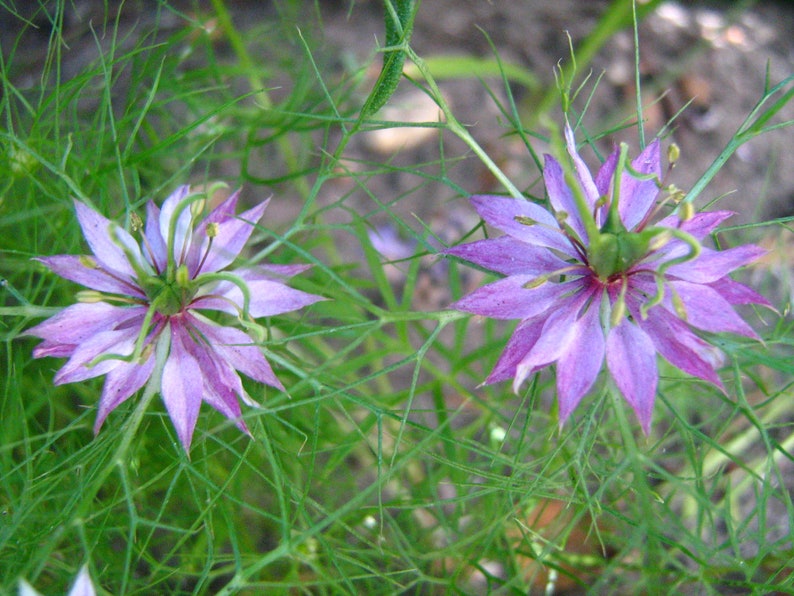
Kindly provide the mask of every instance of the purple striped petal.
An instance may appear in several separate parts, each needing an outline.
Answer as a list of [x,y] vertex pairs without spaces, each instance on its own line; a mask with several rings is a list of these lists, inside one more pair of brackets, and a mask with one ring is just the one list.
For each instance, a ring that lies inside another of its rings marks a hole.
[[678,228],[691,235],[698,240],[702,240],[709,234],[715,230],[721,223],[735,214],[733,211],[716,211],[712,212],[701,212],[696,214],[685,222],[681,222],[680,218],[675,214],[668,216],[657,223],[655,227],[663,227]]
[[[673,281],[668,284],[676,291],[683,303],[686,316],[686,322],[696,328],[715,333],[726,332],[734,333],[756,339],[760,339],[754,331],[733,309],[730,303],[715,290],[709,286],[682,281]],[[675,312],[669,299],[666,297],[664,304],[671,312]]]
[[171,339],[170,352],[165,364],[163,371],[161,390],[162,397],[179,439],[186,452],[189,451],[202,399],[204,384],[203,372],[199,364],[186,348],[185,343],[192,341],[180,321],[172,320],[171,325]]
[[97,303],[77,303],[66,308],[54,316],[25,331],[24,334],[67,344],[80,344],[88,338],[100,332],[109,330],[122,325],[127,326],[128,322],[138,319],[142,320],[146,312],[146,307],[121,307],[113,306],[103,302]]
[[571,189],[566,182],[562,166],[551,155],[544,155],[545,162],[543,172],[544,180],[549,201],[555,212],[559,214],[565,212],[568,216],[566,221],[576,233],[580,241],[586,244],[589,240]]
[[97,434],[109,414],[118,406],[125,401],[143,386],[150,379],[155,363],[155,359],[152,355],[142,363],[120,361],[117,366],[108,372],[99,403],[94,428],[94,434]]
[[557,382],[560,425],[565,422],[584,396],[593,385],[603,364],[605,348],[604,332],[600,324],[599,304],[595,301],[574,324],[572,332],[575,339],[569,345],[568,349],[562,353],[557,363]]
[[566,141],[567,151],[573,162],[574,168],[574,172],[587,201],[589,208],[592,210],[600,195],[590,172],[587,166],[577,151],[573,131],[570,126],[566,124],[564,132]]
[[[242,413],[239,402],[238,397],[245,395],[240,378],[230,363],[218,353],[210,343],[206,343],[202,340],[185,342],[185,347],[199,365],[203,373],[204,381],[204,391],[202,397],[205,402],[235,423],[244,432],[251,434],[241,417]],[[190,319],[185,318],[185,323],[189,324]]]
[[541,333],[545,321],[541,318],[520,321],[493,369],[483,384],[491,384],[503,381],[515,377],[517,366],[533,347]]
[[618,209],[622,220],[626,229],[632,230],[645,219],[653,207],[657,196],[659,192],[658,181],[661,177],[660,141],[656,138],[632,162],[632,168],[640,174],[652,174],[657,178],[653,180],[641,180],[633,176],[628,172],[624,172],[621,177],[621,185]]
[[769,308],[775,310],[773,305],[763,296],[756,292],[752,289],[727,277],[725,277],[709,284],[708,285],[722,296],[727,301],[732,305],[749,304],[758,304]]
[[672,266],[666,270],[667,274],[695,283],[704,284],[713,282],[727,275],[731,272],[750,263],[767,254],[767,250],[755,245],[746,245],[720,251],[717,251],[703,247],[699,256],[692,260]]
[[138,244],[130,234],[120,227],[81,202],[75,200],[74,204],[77,216],[87,242],[97,261],[110,271],[120,273],[126,278],[132,279],[136,275],[125,252],[125,248],[137,263],[144,263]]
[[219,326],[202,318],[191,316],[191,325],[198,329],[205,337],[219,356],[223,358],[234,368],[252,379],[284,391],[284,387],[275,375],[260,349],[247,334],[235,328]]
[[254,268],[250,269],[251,273],[247,274],[245,268],[238,268],[237,271],[242,273],[244,276],[248,275],[252,276],[245,278],[262,277],[272,276],[270,277],[285,279],[304,272],[312,268],[312,264],[281,265],[283,264],[259,264]]
[[[266,200],[259,205],[243,213],[238,218],[230,218],[218,223],[218,233],[212,243],[202,268],[202,272],[214,272],[223,269],[232,263],[239,255],[254,229],[254,225],[260,220],[270,200]],[[201,252],[202,256],[209,245],[209,241],[205,240]]]
[[55,255],[55,256],[36,258],[36,259],[62,278],[72,281],[88,288],[100,291],[145,299],[145,294],[138,286],[134,280],[125,274],[108,272],[97,263],[95,267],[87,267],[83,258],[72,255]]
[[560,298],[568,292],[578,291],[582,285],[579,279],[563,283],[546,283],[533,289],[525,289],[525,284],[533,280],[534,276],[522,275],[515,275],[481,287],[450,306],[454,309],[498,319],[525,319],[538,316],[559,302]]
[[[540,206],[528,201],[521,201],[499,196],[479,195],[471,197],[471,201],[481,218],[490,225],[519,240],[528,244],[555,249],[575,258],[577,254],[570,242],[563,234],[553,215]],[[536,223],[532,224],[520,223],[522,218]]]
[[532,348],[516,367],[516,376],[512,387],[517,392],[524,380],[535,371],[557,360],[568,351],[570,346],[576,339],[578,329],[576,323],[578,312],[581,307],[588,299],[592,298],[593,292],[587,291],[557,301],[557,308],[546,317],[540,336],[535,343]]
[[626,301],[634,319],[652,340],[657,350],[669,363],[688,374],[711,383],[724,390],[715,368],[721,364],[721,353],[717,348],[706,342],[693,333],[686,324],[662,307],[655,307],[650,310],[646,319],[641,318],[639,310],[639,302]]
[[[326,299],[320,296],[294,289],[277,281],[264,279],[244,280],[248,287],[250,294],[249,314],[255,318],[277,315],[299,309]],[[195,298],[190,305],[190,309],[206,309],[222,311],[236,316],[241,313],[234,305],[242,309],[243,305],[243,294],[238,286],[229,282],[221,282],[210,294]]]
[[138,336],[139,330],[133,327],[120,330],[105,331],[93,335],[77,346],[68,361],[56,374],[54,378],[54,384],[57,385],[81,381],[99,376],[107,373],[121,364],[123,360],[112,358],[106,359],[96,364],[92,364],[97,357],[112,354],[127,356],[133,353],[134,346]]
[[658,380],[656,353],[653,343],[647,334],[638,327],[624,318],[619,326],[611,328],[606,341],[606,357],[608,369],[619,390],[635,412],[646,435],[650,432],[651,420]]
[[599,169],[596,175],[595,180],[596,187],[600,197],[607,196],[611,196],[615,170],[617,166],[620,151],[619,147],[615,147]]
[[451,247],[442,253],[464,259],[486,269],[506,275],[515,275],[519,274],[536,276],[550,273],[570,266],[548,249],[527,244],[517,240],[510,236],[502,236],[495,239],[487,239]]
[[168,255],[167,252],[166,241],[161,232],[160,225],[160,210],[153,201],[149,201],[146,206],[147,218],[144,230],[144,235],[146,239],[146,244],[144,247],[144,253],[148,262],[160,273],[166,269]]
[[[181,210],[175,222],[175,232],[173,246],[169,247],[177,264],[183,263],[190,250],[192,241],[193,220],[190,204]],[[169,241],[169,230],[179,204],[190,194],[190,186],[184,185],[179,187],[164,201],[160,212],[159,225],[161,235],[167,245]]]

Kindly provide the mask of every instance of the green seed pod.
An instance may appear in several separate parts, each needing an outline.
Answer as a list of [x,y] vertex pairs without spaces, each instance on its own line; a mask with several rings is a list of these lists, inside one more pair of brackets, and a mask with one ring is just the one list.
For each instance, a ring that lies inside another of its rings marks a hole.
[[[389,50],[384,52],[382,69],[379,77],[362,110],[364,116],[372,115],[385,105],[396,89],[402,76],[406,53],[401,50]],[[386,43],[387,47],[408,43],[413,28],[414,0],[384,0],[385,6],[385,23]],[[393,12],[389,9],[389,5],[393,7]],[[394,13],[398,19],[395,23]]]

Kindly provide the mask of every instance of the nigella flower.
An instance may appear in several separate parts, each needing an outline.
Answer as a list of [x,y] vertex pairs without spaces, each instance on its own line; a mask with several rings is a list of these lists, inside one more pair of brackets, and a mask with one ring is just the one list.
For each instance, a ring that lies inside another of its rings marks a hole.
[[607,157],[594,179],[576,149],[572,130],[566,125],[567,159],[562,163],[547,154],[543,174],[551,212],[537,204],[499,196],[474,196],[471,201],[483,220],[506,235],[453,247],[444,252],[506,276],[477,290],[452,305],[457,310],[499,319],[521,319],[485,384],[512,379],[514,390],[539,369],[556,362],[559,420],[562,425],[595,382],[604,362],[616,386],[635,412],[645,432],[649,432],[658,379],[657,353],[680,370],[723,388],[715,369],[720,363],[721,353],[702,338],[701,333],[729,332],[757,339],[751,327],[733,310],[735,305],[752,303],[771,306],[760,294],[728,277],[729,273],[761,256],[766,251],[752,244],[720,251],[701,246],[701,241],[733,213],[721,211],[669,215],[654,225],[649,222],[658,210],[661,171],[660,144],[657,138],[630,164],[624,144]]
[[[182,445],[188,451],[202,400],[229,418],[247,433],[238,398],[249,405],[256,405],[244,391],[238,372],[262,383],[284,390],[251,334],[261,330],[252,319],[296,310],[323,298],[287,287],[281,280],[306,270],[307,265],[262,265],[228,269],[243,248],[265,210],[268,200],[236,217],[237,191],[210,211],[206,193],[192,192],[190,186],[182,186],[167,198],[160,209],[152,202],[147,203],[147,223],[134,225],[141,236],[140,246],[131,234],[81,202],[74,201],[77,217],[93,256],[59,255],[37,259],[58,275],[91,289],[77,294],[80,301],[26,332],[45,341],[34,349],[34,357],[69,357],[55,377],[55,384],[73,383],[106,374],[94,429],[96,434],[111,411],[154,378],[160,381],[159,390]],[[231,314],[248,332],[215,322],[200,313],[201,309]]]

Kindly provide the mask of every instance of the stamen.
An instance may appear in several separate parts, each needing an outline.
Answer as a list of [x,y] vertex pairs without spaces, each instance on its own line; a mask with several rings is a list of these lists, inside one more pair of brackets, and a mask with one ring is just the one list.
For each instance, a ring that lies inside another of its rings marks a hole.
[[546,274],[537,277],[524,284],[522,287],[525,289],[533,289],[539,287],[544,284],[552,278],[556,276],[562,276],[571,271],[573,271],[583,266],[579,265],[573,265],[571,266],[562,268]]
[[219,230],[219,224],[216,222],[209,222],[206,227],[206,233],[209,239],[207,247],[205,252],[196,270],[194,277],[199,275],[208,256],[211,251],[214,239],[217,235]]
[[126,296],[105,293],[94,290],[81,290],[76,293],[75,297],[78,302],[89,304],[103,302],[115,302],[124,304],[139,305],[143,305],[147,303],[142,300]]
[[621,289],[617,299],[613,306],[610,318],[610,323],[612,327],[618,326],[625,315],[626,309],[625,297],[628,289],[628,277],[623,275]]

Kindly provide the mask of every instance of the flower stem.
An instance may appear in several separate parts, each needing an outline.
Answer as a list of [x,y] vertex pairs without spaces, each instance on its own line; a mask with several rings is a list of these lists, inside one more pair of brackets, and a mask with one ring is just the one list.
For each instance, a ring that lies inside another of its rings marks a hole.
[[156,363],[151,376],[138,403],[121,431],[121,440],[109,460],[82,492],[82,498],[74,516],[74,523],[80,523],[90,510],[99,491],[113,471],[124,466],[132,440],[141,424],[146,410],[154,397],[160,390],[163,369],[169,352],[170,334],[164,332],[156,350]]

